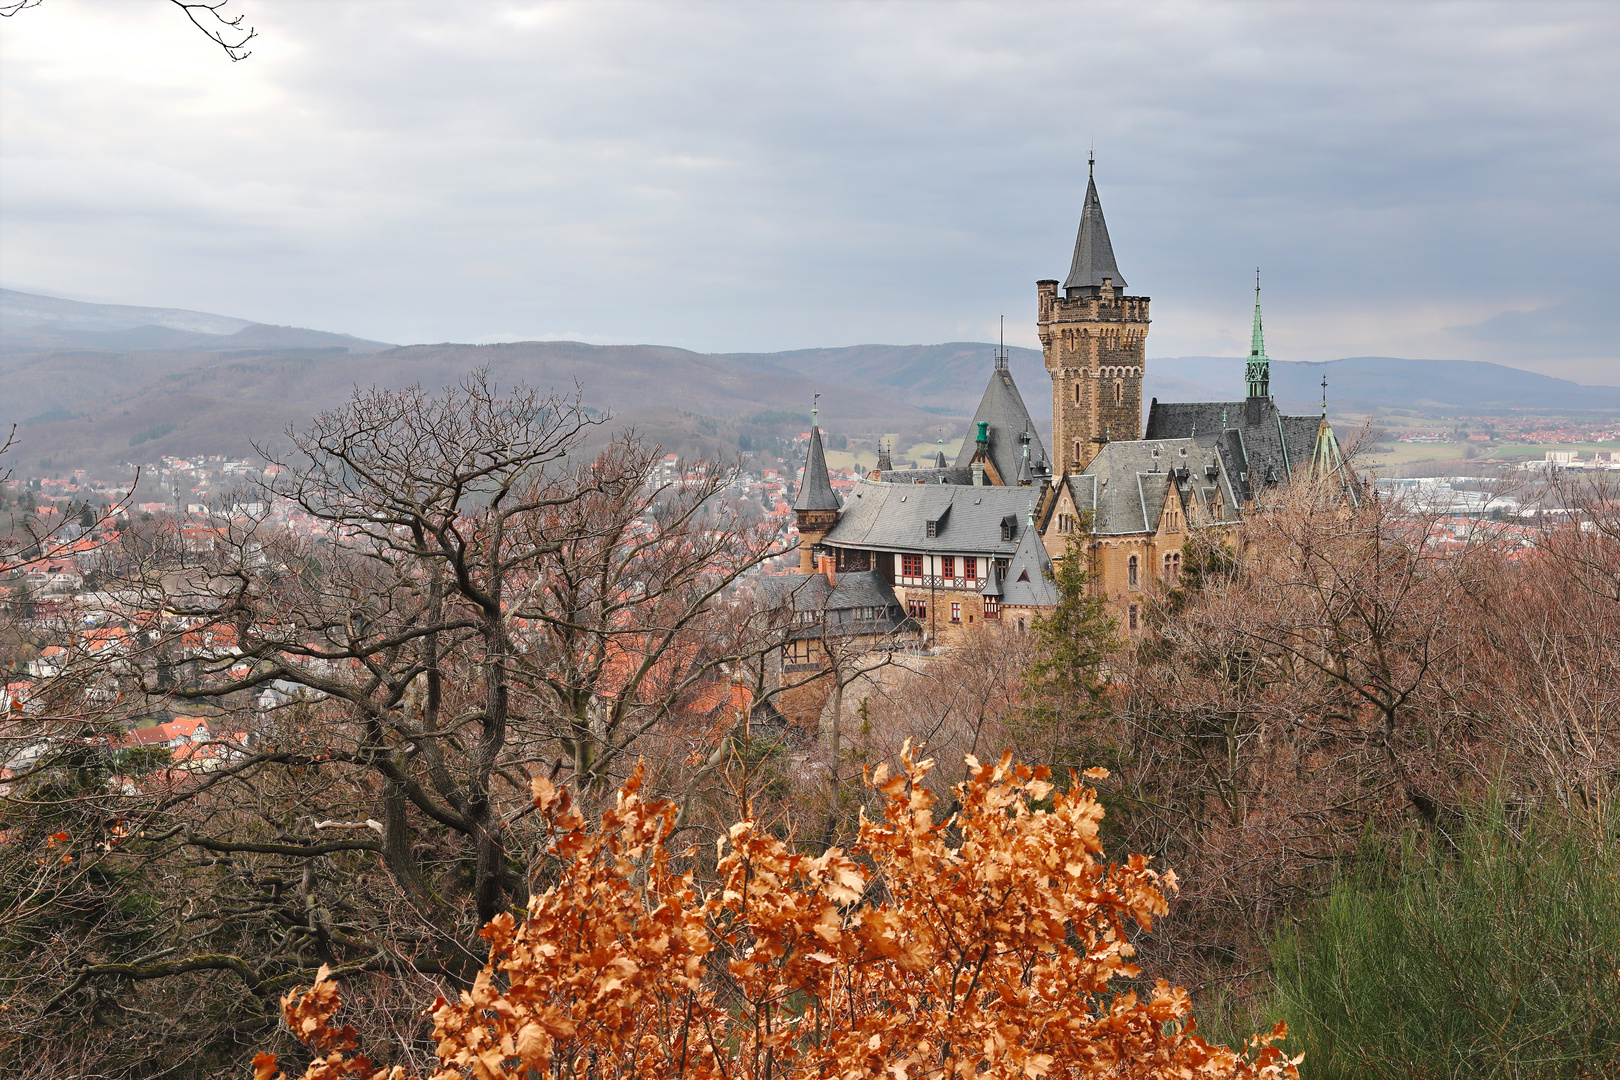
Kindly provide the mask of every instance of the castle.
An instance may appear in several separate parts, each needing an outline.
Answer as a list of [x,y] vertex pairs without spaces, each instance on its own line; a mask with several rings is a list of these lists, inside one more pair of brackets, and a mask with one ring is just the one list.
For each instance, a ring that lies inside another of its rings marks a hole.
[[1022,629],[1058,601],[1052,567],[1075,543],[1089,561],[1090,586],[1106,597],[1125,634],[1142,630],[1147,594],[1176,582],[1189,529],[1234,525],[1302,475],[1337,475],[1354,498],[1325,408],[1320,416],[1291,416],[1279,411],[1270,393],[1257,281],[1245,399],[1221,402],[1149,403],[1144,431],[1142,407],[1150,299],[1131,295],[1117,265],[1096,187],[1093,163],[1068,276],[1037,281],[1037,326],[1051,386],[1053,448],[1045,448],[1003,356],[999,355],[956,463],[895,473],[885,454],[842,504],[831,487],[818,426],[812,425],[805,467],[795,501],[801,573],[827,576],[816,602],[838,616],[840,594],[859,597],[866,612],[882,609],[891,632],[904,614],[927,640],[947,641],[976,622],[999,622]]

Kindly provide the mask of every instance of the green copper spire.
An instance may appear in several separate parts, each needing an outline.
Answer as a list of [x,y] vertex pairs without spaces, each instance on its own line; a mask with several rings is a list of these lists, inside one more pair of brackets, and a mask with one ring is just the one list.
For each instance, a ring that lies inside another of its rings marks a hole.
[[1257,267],[1256,276],[1255,303],[1251,343],[1251,351],[1246,370],[1248,393],[1249,398],[1269,398],[1269,361],[1264,348],[1260,294],[1259,270]]

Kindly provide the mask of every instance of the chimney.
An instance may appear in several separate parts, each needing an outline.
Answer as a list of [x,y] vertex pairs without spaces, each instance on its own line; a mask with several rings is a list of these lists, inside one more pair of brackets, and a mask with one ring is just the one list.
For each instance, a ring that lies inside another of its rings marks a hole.
[[979,460],[974,460],[971,464],[973,486],[985,486],[985,468],[983,462]]
[[836,560],[834,556],[823,554],[818,557],[818,570],[825,575],[830,586],[836,588]]

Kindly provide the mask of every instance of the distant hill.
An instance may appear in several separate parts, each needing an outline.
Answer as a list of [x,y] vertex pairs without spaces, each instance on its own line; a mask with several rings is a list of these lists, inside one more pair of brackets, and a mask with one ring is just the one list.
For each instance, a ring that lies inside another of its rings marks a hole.
[[[587,407],[612,414],[677,453],[735,453],[743,435],[788,438],[807,428],[813,394],[821,392],[821,419],[830,431],[931,433],[942,418],[895,398],[838,384],[813,372],[794,374],[776,368],[658,346],[595,346],[572,342],[526,342],[489,345],[420,345],[360,354],[339,348],[94,353],[86,350],[24,356],[0,355],[0,385],[6,389],[0,420],[20,422],[23,441],[18,458],[101,467],[126,460],[153,460],[161,454],[250,453],[253,440],[273,440],[289,424],[303,424],[315,413],[342,403],[354,385],[441,387],[484,365],[501,385],[522,382],[571,394],[577,384]],[[946,422],[962,424],[966,413]]]
[[[23,442],[12,461],[93,467],[172,454],[251,453],[251,446],[342,402],[353,386],[447,385],[477,366],[487,366],[501,383],[580,391],[587,407],[612,414],[677,453],[727,454],[763,439],[788,438],[807,428],[809,404],[819,391],[823,427],[852,435],[899,433],[906,440],[932,442],[939,427],[957,435],[979,400],[996,347],[973,342],[902,346],[872,344],[774,353],[703,354],[659,345],[598,346],[566,341],[394,346],[321,331],[266,326],[200,312],[81,303],[0,290],[0,424],[19,423]],[[1320,363],[1273,361],[1273,391],[1292,412],[1319,408],[1321,377],[1328,376],[1330,404],[1336,414],[1403,408],[1432,413],[1620,411],[1620,387],[1591,387],[1488,363],[1363,357]],[[1236,400],[1243,395],[1243,358],[1182,357],[1149,359],[1145,395],[1166,400]],[[1044,437],[1049,437],[1049,382],[1036,349],[1009,348],[1010,365]]]
[[[1327,376],[1329,405],[1335,413],[1405,409],[1438,414],[1487,411],[1507,413],[1542,412],[1555,413],[1620,410],[1620,386],[1590,386],[1487,362],[1379,357],[1356,357],[1324,362],[1271,361],[1271,390],[1282,407],[1296,412],[1320,409],[1322,377]],[[1244,358],[1183,357],[1149,360],[1150,384],[1155,378],[1182,381],[1177,393],[1162,393],[1150,386],[1149,394],[1165,400],[1234,400],[1244,395]]]
[[88,303],[4,289],[0,289],[0,328],[9,333],[14,328],[51,324],[67,329],[99,331],[126,330],[143,326],[153,326],[192,332],[217,335],[231,334],[252,325],[252,321],[189,310]]
[[187,310],[87,303],[0,289],[0,355],[18,356],[76,350],[111,352],[341,347],[353,352],[372,352],[392,347],[387,344],[330,332],[252,323],[246,320]]

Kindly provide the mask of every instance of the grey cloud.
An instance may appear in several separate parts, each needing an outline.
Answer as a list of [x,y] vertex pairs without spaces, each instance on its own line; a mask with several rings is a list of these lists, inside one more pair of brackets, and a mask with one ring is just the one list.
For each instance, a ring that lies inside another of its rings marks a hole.
[[[200,308],[399,341],[558,335],[727,350],[988,337],[1003,311],[1016,341],[1032,339],[1033,280],[1063,272],[1083,191],[1086,145],[1096,138],[1100,189],[1123,274],[1155,301],[1154,348],[1187,354],[1219,351],[1246,322],[1248,275],[1263,264],[1279,350],[1296,359],[1419,351],[1401,336],[1441,338],[1465,358],[1488,341],[1445,331],[1493,308],[1557,304],[1572,280],[1601,293],[1615,290],[1617,13],[1611,5],[1209,4],[299,4],[233,0],[251,11],[264,44],[245,65],[207,59],[159,88],[133,52],[109,70],[78,67],[20,32],[1,40],[0,234],[8,286],[109,300]],[[211,96],[262,83],[263,99],[207,112]],[[99,7],[56,0],[59,20],[104,18]],[[1351,342],[1341,327],[1362,312],[1371,328]],[[1579,327],[1597,325],[1585,307],[1568,315]]]

